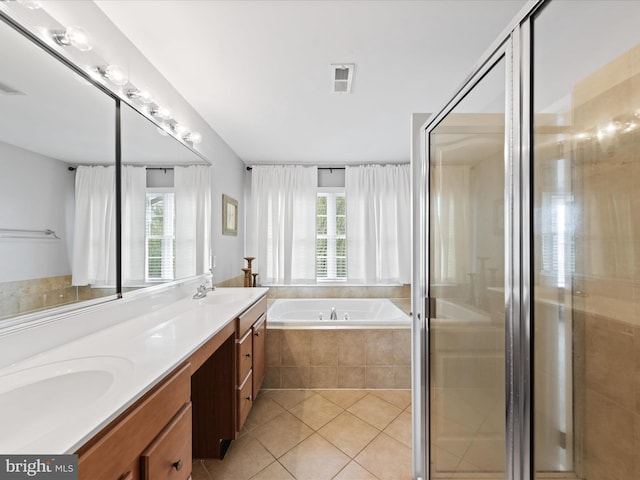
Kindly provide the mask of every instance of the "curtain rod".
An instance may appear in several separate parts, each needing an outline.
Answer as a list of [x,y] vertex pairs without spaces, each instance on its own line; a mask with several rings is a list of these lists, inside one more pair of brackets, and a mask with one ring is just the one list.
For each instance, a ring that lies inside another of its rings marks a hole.
[[[393,163],[383,164],[373,163],[371,164],[360,164],[348,165],[353,167],[364,166],[378,165],[383,166],[391,166],[396,165],[394,166],[405,165],[410,165],[410,163]],[[328,166],[326,167],[317,167],[318,170],[331,170],[329,171],[338,170],[344,170],[347,168],[343,166],[338,166],[332,167]],[[247,166],[246,169],[248,171],[252,171],[253,166]],[[269,166],[274,166],[272,165],[266,165]]]
[[[143,167],[147,170],[161,170],[165,171],[170,170],[174,170],[174,167]],[[75,171],[77,167],[69,166],[68,169],[70,171]]]
[[[319,167],[316,169],[321,170],[331,170],[329,171],[338,170],[345,170],[345,167]],[[252,168],[254,167],[248,166],[246,168],[247,171],[252,171]]]

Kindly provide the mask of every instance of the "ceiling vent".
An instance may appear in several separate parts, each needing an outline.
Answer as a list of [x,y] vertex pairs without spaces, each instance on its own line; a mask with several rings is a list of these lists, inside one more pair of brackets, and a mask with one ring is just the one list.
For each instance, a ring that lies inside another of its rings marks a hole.
[[0,94],[9,95],[25,95],[24,93],[0,81]]
[[340,93],[342,94],[351,92],[353,76],[355,67],[355,64],[331,64],[331,82],[332,86],[331,89],[332,93]]

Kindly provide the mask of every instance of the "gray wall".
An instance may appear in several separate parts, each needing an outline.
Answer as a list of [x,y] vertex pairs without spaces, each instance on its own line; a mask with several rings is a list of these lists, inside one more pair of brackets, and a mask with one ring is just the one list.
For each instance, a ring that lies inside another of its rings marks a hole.
[[68,170],[68,164],[4,143],[0,142],[0,163],[3,172],[0,176],[0,227],[16,229],[54,230],[62,240],[34,239],[0,239],[0,256],[3,260],[0,270],[0,283],[4,282],[65,275],[71,274],[71,257],[73,233],[74,197],[74,174]]

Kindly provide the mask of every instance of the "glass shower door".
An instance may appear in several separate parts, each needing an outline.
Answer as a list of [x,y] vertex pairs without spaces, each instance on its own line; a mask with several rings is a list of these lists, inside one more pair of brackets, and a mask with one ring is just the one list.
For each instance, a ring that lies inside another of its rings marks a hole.
[[640,48],[637,26],[640,15],[640,2],[586,1],[565,2],[551,1],[533,17],[533,255],[535,438],[535,478],[576,478],[588,480],[637,480],[640,476],[640,266],[640,159]]
[[430,479],[465,477],[479,473],[484,478],[504,478],[505,464],[505,238],[504,227],[505,171],[505,59],[503,56],[439,124],[429,133],[429,293],[431,303],[429,323],[429,366]]

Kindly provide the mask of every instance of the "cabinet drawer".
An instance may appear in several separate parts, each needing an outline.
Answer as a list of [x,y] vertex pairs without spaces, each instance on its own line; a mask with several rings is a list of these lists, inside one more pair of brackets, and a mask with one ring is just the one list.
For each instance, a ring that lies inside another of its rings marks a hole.
[[243,336],[253,325],[267,310],[267,302],[266,295],[259,300],[239,317],[238,336]]
[[192,412],[191,403],[187,403],[162,431],[145,451],[141,454],[142,480],[187,480],[191,474],[192,460],[191,426],[192,422]]
[[[78,463],[80,480],[108,480],[119,479],[124,472],[128,472],[133,461],[139,464],[139,454],[144,450],[190,398],[190,382],[189,365],[187,364],[168,376],[168,378],[146,395],[132,408],[109,425],[91,442],[80,449]],[[132,478],[137,478],[135,472]]]
[[240,431],[251,409],[253,401],[252,390],[253,384],[251,371],[247,376],[240,387],[238,387],[237,396],[237,410],[238,420],[237,431]]
[[237,352],[237,362],[238,366],[237,371],[237,384],[239,385],[246,377],[252,367],[253,357],[252,332],[248,331],[243,338],[238,341]]

